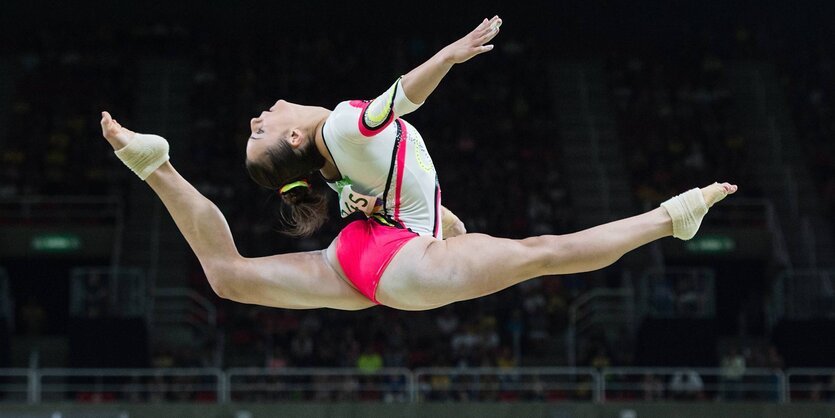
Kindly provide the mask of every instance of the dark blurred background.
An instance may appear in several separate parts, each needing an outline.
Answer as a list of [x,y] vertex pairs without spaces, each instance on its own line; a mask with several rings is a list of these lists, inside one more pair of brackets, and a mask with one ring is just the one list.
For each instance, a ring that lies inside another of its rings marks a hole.
[[[741,356],[749,367],[835,366],[835,250],[832,220],[835,192],[833,2],[542,2],[413,2],[409,4],[350,2],[2,2],[0,11],[0,366],[100,367],[135,366],[379,367],[563,365],[605,366],[721,366]],[[214,296],[197,261],[153,193],[115,158],[99,131],[99,111],[107,109],[126,127],[168,137],[173,165],[225,213],[240,250],[246,257],[324,248],[346,222],[335,218],[314,238],[291,239],[280,234],[274,214],[280,199],[249,181],[242,166],[249,119],[279,99],[332,107],[342,100],[374,97],[394,80],[495,13],[505,20],[493,51],[455,68],[423,107],[407,118],[421,130],[438,168],[445,203],[473,231],[508,237],[566,233],[650,209],[673,194],[718,180],[738,183],[741,191],[712,212],[699,237],[687,243],[669,239],[642,248],[601,272],[536,279],[495,295],[427,312],[399,312],[382,306],[359,312],[281,310],[232,303]],[[486,201],[492,188],[508,193],[507,201]]]

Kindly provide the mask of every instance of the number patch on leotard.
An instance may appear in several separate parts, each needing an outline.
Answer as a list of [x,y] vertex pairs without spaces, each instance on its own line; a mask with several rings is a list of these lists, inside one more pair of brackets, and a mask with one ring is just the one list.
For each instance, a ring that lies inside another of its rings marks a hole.
[[377,197],[365,195],[357,192],[352,189],[351,185],[344,185],[341,190],[340,195],[340,215],[344,218],[355,212],[362,212],[367,216],[371,216],[375,212],[382,208],[382,202]]

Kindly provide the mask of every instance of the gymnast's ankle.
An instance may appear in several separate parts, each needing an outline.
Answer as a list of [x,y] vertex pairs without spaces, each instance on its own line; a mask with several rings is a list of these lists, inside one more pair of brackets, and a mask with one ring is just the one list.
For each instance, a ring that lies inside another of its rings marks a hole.
[[169,159],[169,144],[164,138],[157,135],[143,134],[137,133],[125,147],[115,151],[116,156],[141,179],[145,181],[152,173]]

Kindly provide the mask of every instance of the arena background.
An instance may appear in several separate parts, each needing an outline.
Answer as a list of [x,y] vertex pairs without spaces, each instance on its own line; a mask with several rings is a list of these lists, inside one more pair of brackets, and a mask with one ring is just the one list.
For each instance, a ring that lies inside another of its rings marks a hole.
[[[832,216],[835,205],[834,8],[831,2],[744,3],[740,2],[411,2],[70,2],[4,1],[0,11],[0,417],[287,416],[523,416],[576,417],[835,416],[835,252]],[[328,106],[350,98],[368,98],[494,13],[505,19],[494,51],[454,68],[423,108],[407,118],[421,130],[438,168],[445,204],[459,215],[470,231],[510,237],[570,232],[649,209],[676,192],[717,180],[734,181],[741,191],[712,211],[698,238],[686,243],[670,238],[637,250],[602,272],[536,279],[492,296],[427,312],[402,312],[380,307],[357,312],[266,309],[224,301],[212,293],[197,261],[155,195],[115,158],[98,130],[99,111],[109,109],[126,127],[167,136],[176,168],[225,213],[242,254],[252,256],[324,248],[346,222],[335,218],[315,238],[296,240],[277,234],[277,197],[256,187],[242,169],[248,120],[277,99]],[[490,189],[503,191],[509,199],[488,200]]]

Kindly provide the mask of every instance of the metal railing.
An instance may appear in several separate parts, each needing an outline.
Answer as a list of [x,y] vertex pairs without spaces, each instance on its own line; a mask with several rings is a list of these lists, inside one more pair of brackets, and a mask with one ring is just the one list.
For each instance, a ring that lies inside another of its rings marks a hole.
[[465,401],[469,400],[534,401],[559,400],[588,401],[599,401],[600,376],[595,369],[587,368],[476,368],[472,369],[454,368],[441,368],[419,369],[414,372],[413,401]]
[[785,397],[787,402],[810,401],[830,401],[835,400],[835,369],[817,369],[803,368],[801,369],[791,369],[786,372],[787,385],[786,386],[787,391]]
[[835,399],[835,369],[748,369],[738,375],[716,368],[527,368],[421,368],[417,369],[385,368],[368,372],[351,368],[321,368],[235,369],[223,370],[216,368],[188,369],[0,369],[0,403],[91,402],[145,403],[150,402],[208,402],[367,401],[392,403],[488,401],[517,402],[544,402],[565,401],[597,403],[624,401],[686,401],[693,402],[736,401],[778,403],[819,401]]
[[34,370],[28,369],[0,369],[0,402],[35,403],[40,399],[35,397],[39,392],[38,388],[34,386],[37,381]]
[[284,368],[272,369],[250,369],[238,368],[227,371],[226,380],[227,395],[224,399],[238,402],[267,401],[366,401],[403,402],[414,401],[414,375],[410,370],[399,368],[385,368],[369,372],[354,368],[332,369]]
[[676,400],[699,401],[713,400],[730,401],[752,401],[785,402],[785,393],[786,380],[784,372],[778,369],[746,369],[741,375],[735,375],[716,368],[611,368],[602,370],[601,375],[603,384],[602,401],[619,400]]
[[28,386],[38,389],[27,398],[31,400],[50,402],[64,402],[68,401],[93,402],[118,401],[123,402],[163,402],[167,401],[186,402],[218,402],[224,400],[225,393],[224,384],[225,375],[220,369],[42,369],[29,374],[30,379],[35,378],[35,383]]

